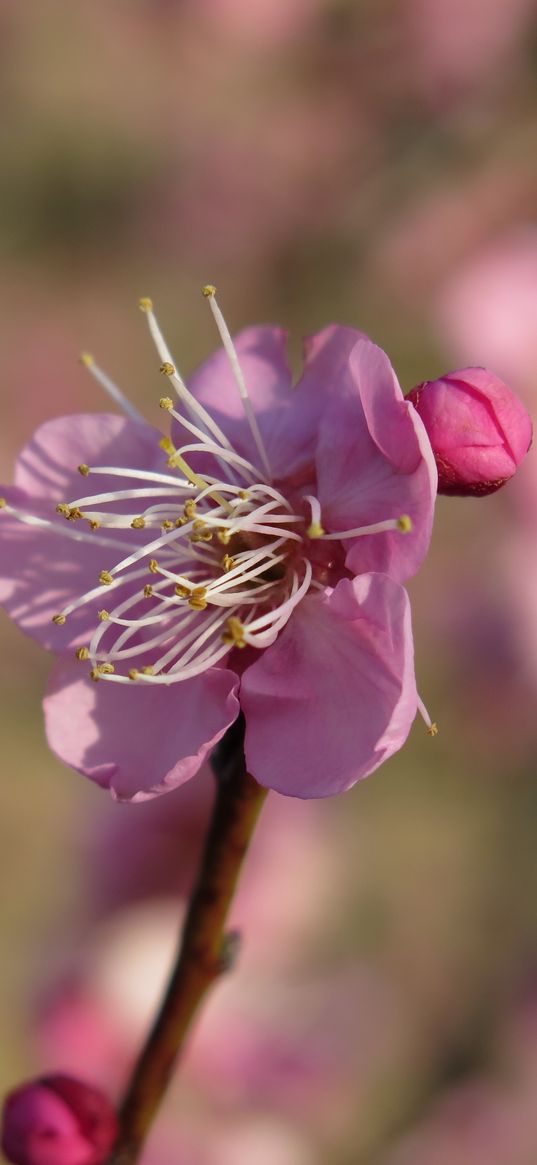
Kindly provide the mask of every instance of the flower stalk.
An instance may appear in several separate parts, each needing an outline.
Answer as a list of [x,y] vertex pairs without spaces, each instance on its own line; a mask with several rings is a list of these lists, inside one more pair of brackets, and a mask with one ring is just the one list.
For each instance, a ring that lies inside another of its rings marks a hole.
[[153,1025],[135,1066],[120,1108],[120,1133],[106,1165],[132,1165],[138,1160],[151,1125],[163,1098],[194,1018],[209,988],[232,965],[237,936],[225,933],[225,923],[240,872],[267,790],[259,786],[246,770],[244,755],[244,722],[241,716],[226,734],[212,759],[217,785],[216,798],[196,884],[192,893],[177,957],[166,991]]

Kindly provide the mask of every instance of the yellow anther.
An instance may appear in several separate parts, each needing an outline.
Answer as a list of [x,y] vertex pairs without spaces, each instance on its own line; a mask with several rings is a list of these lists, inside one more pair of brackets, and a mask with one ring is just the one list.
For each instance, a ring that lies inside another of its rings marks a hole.
[[325,531],[320,522],[316,521],[311,523],[306,532],[308,537],[313,540],[322,538],[325,533]]
[[226,630],[222,636],[223,642],[229,645],[241,649],[246,647],[247,643],[245,637],[245,630],[241,621],[235,616],[230,616],[226,622]]
[[75,657],[80,661],[85,661],[89,658],[90,654],[89,650],[87,646],[79,647],[75,653]]
[[208,542],[212,541],[214,531],[207,527],[206,529],[201,532],[198,536],[199,540],[203,542]]
[[198,518],[193,521],[193,531],[197,534],[206,529],[206,523],[202,518]]
[[169,411],[173,408],[174,401],[169,397],[161,397],[159,401],[159,408]]
[[200,611],[206,609],[208,604],[206,600],[202,598],[196,598],[192,597],[187,601],[193,610]]
[[99,576],[99,582],[103,585],[110,585],[114,582],[113,576],[108,570],[102,570]]
[[168,531],[174,528],[174,522],[168,519],[166,519],[161,523],[161,527],[163,531]]
[[174,524],[176,528],[179,528],[185,525],[188,521],[189,520],[185,517],[181,517],[176,519]]
[[172,363],[168,361],[164,361],[160,366],[160,370],[161,374],[168,376],[173,376],[176,370]]
[[229,572],[231,570],[235,567],[236,563],[233,557],[228,554],[226,554],[221,561],[221,564],[225,572]]
[[110,663],[102,663],[94,667],[90,672],[90,677],[95,683],[104,675],[109,675],[114,674],[115,670],[114,665]]
[[225,527],[217,531],[217,538],[223,545],[227,545],[231,539],[231,534],[229,530]]
[[205,587],[199,586],[192,589],[189,600],[188,601],[190,606],[195,610],[204,610],[207,606],[206,596],[207,590]]
[[89,520],[89,525],[91,530],[93,531],[99,528],[101,524],[99,521],[95,520]]
[[128,674],[128,678],[133,681],[134,681],[138,678],[139,674],[139,673],[138,669],[134,668],[133,668],[129,670]]
[[434,737],[438,735],[439,730],[436,722],[432,722],[430,726],[427,728],[427,732],[430,737]]
[[82,352],[79,357],[81,364],[88,368],[94,365],[95,361],[93,355],[87,352]]
[[190,520],[194,519],[197,511],[196,503],[194,499],[188,499],[184,506],[184,514],[187,519]]
[[412,531],[413,527],[412,519],[407,515],[403,515],[397,519],[397,527],[400,532],[404,533],[408,533]]
[[2,509],[6,507],[7,503],[5,498],[0,498],[0,509]]
[[153,675],[154,673],[154,668],[152,665],[148,665],[141,668],[141,674],[146,675]]
[[238,496],[243,500],[249,500],[250,496],[249,491],[243,489],[239,491]]
[[56,507],[56,511],[58,514],[67,518],[69,514],[70,510],[69,506],[64,503],[59,503]]
[[215,286],[210,284],[208,284],[202,287],[202,294],[205,298],[209,298],[215,295],[217,290]]
[[173,455],[176,451],[173,443],[169,437],[165,436],[159,440],[159,446],[167,453]]
[[150,572],[155,574],[158,573],[159,569],[158,563],[156,559],[152,558],[148,564],[148,568]]
[[181,584],[176,584],[175,588],[174,588],[176,596],[182,598],[188,598],[191,593],[191,589]]
[[103,609],[98,612],[98,617],[101,622],[105,622],[110,620],[110,616],[109,612],[105,609]]
[[149,312],[153,310],[153,300],[149,297],[140,297],[138,301],[138,305],[140,309],[144,312]]
[[153,588],[151,584],[146,584],[143,589],[143,595],[145,598],[149,598],[153,596]]
[[84,516],[81,510],[77,507],[70,507],[66,515],[67,521],[74,521],[81,520]]
[[136,529],[144,529],[146,524],[144,517],[140,516],[133,519],[131,523],[131,528]]
[[52,622],[59,626],[64,625],[66,621],[66,616],[62,614],[56,614],[52,616]]
[[88,476],[90,472],[90,468],[87,464],[83,463],[78,466],[78,472],[83,476]]

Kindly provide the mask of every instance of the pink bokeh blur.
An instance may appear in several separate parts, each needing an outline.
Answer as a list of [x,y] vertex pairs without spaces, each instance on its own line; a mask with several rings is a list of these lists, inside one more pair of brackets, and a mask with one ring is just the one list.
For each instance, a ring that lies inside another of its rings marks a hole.
[[[90,349],[152,423],[158,424],[161,380],[136,304],[139,295],[152,295],[179,365],[186,375],[214,349],[217,339],[199,288],[214,280],[232,332],[252,322],[280,322],[297,338],[334,319],[363,329],[389,353],[405,389],[469,364],[486,365],[518,392],[534,417],[537,403],[537,3],[533,0],[261,0],[96,0],[91,4],[0,2],[1,179],[1,479],[9,482],[15,453],[39,422],[59,413],[104,410],[106,403],[76,357]],[[537,473],[532,450],[512,483],[489,499],[440,499],[431,555],[412,586],[418,686],[441,731],[433,741],[416,725],[406,750],[351,793],[324,804],[305,805],[271,794],[231,920],[244,934],[237,969],[215,990],[142,1161],[147,1165],[468,1165],[531,1165],[537,1154],[536,915]],[[173,948],[213,795],[210,772],[161,802],[119,808],[53,759],[44,744],[39,703],[50,661],[3,619],[0,628],[4,665],[0,679],[3,757],[0,1013],[2,1090],[43,1069],[81,1071],[117,1095]]]

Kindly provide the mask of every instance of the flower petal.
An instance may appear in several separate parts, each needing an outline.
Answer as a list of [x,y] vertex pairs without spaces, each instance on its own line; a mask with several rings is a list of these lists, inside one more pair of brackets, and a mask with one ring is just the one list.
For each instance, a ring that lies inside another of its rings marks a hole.
[[[100,475],[90,479],[81,476],[77,470],[78,463],[109,465],[134,469],[166,469],[157,431],[119,416],[93,414],[60,418],[42,425],[19,457],[15,474],[16,486],[3,491],[9,503],[51,525],[34,526],[23,523],[5,511],[0,513],[0,601],[20,627],[48,648],[61,652],[76,643],[95,625],[96,609],[104,603],[98,601],[75,612],[62,627],[52,624],[51,618],[76,597],[97,585],[101,570],[108,569],[134,546],[133,531],[92,531],[86,522],[68,523],[54,511],[56,503],[91,494],[139,485],[134,478]],[[137,542],[142,542],[145,536],[137,532]]]
[[[286,354],[287,334],[283,329],[269,326],[244,328],[233,340],[256,417],[275,476],[279,476],[292,444],[292,433],[286,437],[285,417],[291,401],[292,376]],[[223,348],[219,348],[189,379],[189,387],[193,394],[207,409],[218,423],[236,451],[259,467],[259,455],[246,418],[236,382],[227,354]],[[184,431],[176,429],[176,440],[181,444]]]
[[326,796],[345,790],[370,773],[404,744],[417,708],[409,600],[403,588],[386,575],[366,574],[352,581],[345,579],[323,597],[309,596],[298,607],[276,642],[242,675],[241,704],[246,717],[246,757],[249,770],[260,783],[285,794],[305,798]]
[[95,490],[84,489],[83,481],[77,471],[79,463],[166,471],[166,458],[159,446],[160,433],[151,427],[114,414],[81,414],[57,418],[42,425],[18,457],[15,472],[15,486],[41,500],[50,498],[54,505],[70,496],[79,496],[85,492],[100,492],[121,487],[117,479],[98,477]]
[[214,668],[178,686],[119,684],[102,681],[95,683],[81,671],[80,664],[63,659],[55,665],[44,704],[46,732],[50,746],[61,760],[111,792],[114,799],[120,801],[142,801],[178,787],[195,774],[208,754],[238,714],[237,678],[230,670]]
[[[284,480],[313,460],[316,432],[321,414],[354,345],[362,334],[350,328],[333,325],[305,341],[305,363],[303,375],[294,389],[286,352],[287,332],[275,327],[251,327],[238,334],[234,341],[260,430],[264,441],[275,480]],[[190,379],[189,386],[196,397],[213,415],[235,449],[254,463],[259,465],[259,456],[246,419],[227,355],[223,349],[219,349]]]
[[414,526],[409,534],[391,532],[367,536],[348,541],[347,567],[355,573],[371,570],[383,571],[402,581],[416,572],[427,550],[431,533],[437,478],[434,458],[423,424],[417,424],[415,410],[405,401],[388,358],[378,347],[364,338],[355,345],[340,378],[338,395],[329,402],[323,415],[316,456],[319,498],[326,531],[352,529],[408,514]]

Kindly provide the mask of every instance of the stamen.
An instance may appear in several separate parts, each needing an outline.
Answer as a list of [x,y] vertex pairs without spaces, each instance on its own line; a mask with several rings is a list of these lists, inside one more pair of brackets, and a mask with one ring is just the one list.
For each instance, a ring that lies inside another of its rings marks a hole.
[[358,528],[348,530],[326,533],[321,536],[323,541],[330,540],[337,540],[393,531],[398,531],[404,534],[409,533],[412,529],[412,521],[406,514],[396,519],[390,519]]
[[304,499],[310,505],[312,521],[306,532],[307,536],[313,540],[318,539],[324,536],[325,531],[321,523],[321,509],[319,500],[315,497],[307,494]]
[[96,545],[101,545],[111,549],[124,549],[124,542],[111,538],[87,533],[72,525],[55,522],[37,517],[7,503],[4,498],[4,506],[0,506],[1,510],[25,524],[37,528],[48,531],[63,537],[67,537],[79,542]]
[[225,350],[228,356],[248,422],[265,472],[270,481],[272,477],[272,470],[249,395],[236,350],[229,330],[216,300],[216,288],[212,285],[206,285],[202,290],[203,295],[208,301]]
[[[108,466],[95,466],[89,467],[83,466],[88,469],[88,474],[99,474],[109,476],[118,476],[160,483],[164,486],[168,485],[173,486],[175,490],[180,491],[192,492],[192,488],[191,483],[176,476],[165,474],[161,472],[141,470],[126,467]],[[169,492],[166,489],[162,492]],[[88,476],[84,472],[83,476]],[[81,466],[78,471],[81,472]]]
[[[295,572],[294,576],[296,587],[286,601],[274,610],[253,620],[249,625],[247,633],[248,642],[255,646],[267,646],[274,641],[278,632],[287,622],[293,609],[307,593],[312,577],[312,566],[308,559],[302,559],[305,569],[303,582],[298,586],[298,577]],[[262,636],[254,634],[264,628],[269,627],[271,623],[270,634]]]
[[428,711],[423,701],[418,694],[418,700],[417,704],[418,710],[426,725],[427,731],[429,736],[434,737],[437,735],[439,730],[436,722],[432,721]]
[[222,636],[222,642],[241,649],[247,647],[247,642],[245,636],[245,629],[240,619],[234,616],[230,616],[226,621],[226,630]]
[[132,404],[115,383],[96,363],[93,356],[85,352],[80,355],[80,361],[93,377],[121,409],[134,421],[145,424],[144,418],[137,408]]
[[190,392],[180,374],[162,333],[153,310],[152,301],[145,296],[139,301],[139,305],[146,315],[151,335],[161,361],[161,368],[165,368],[165,373],[169,378],[175,389],[179,398],[183,401],[191,416],[197,417],[218,442],[226,448],[231,448],[230,442],[212,417]]

